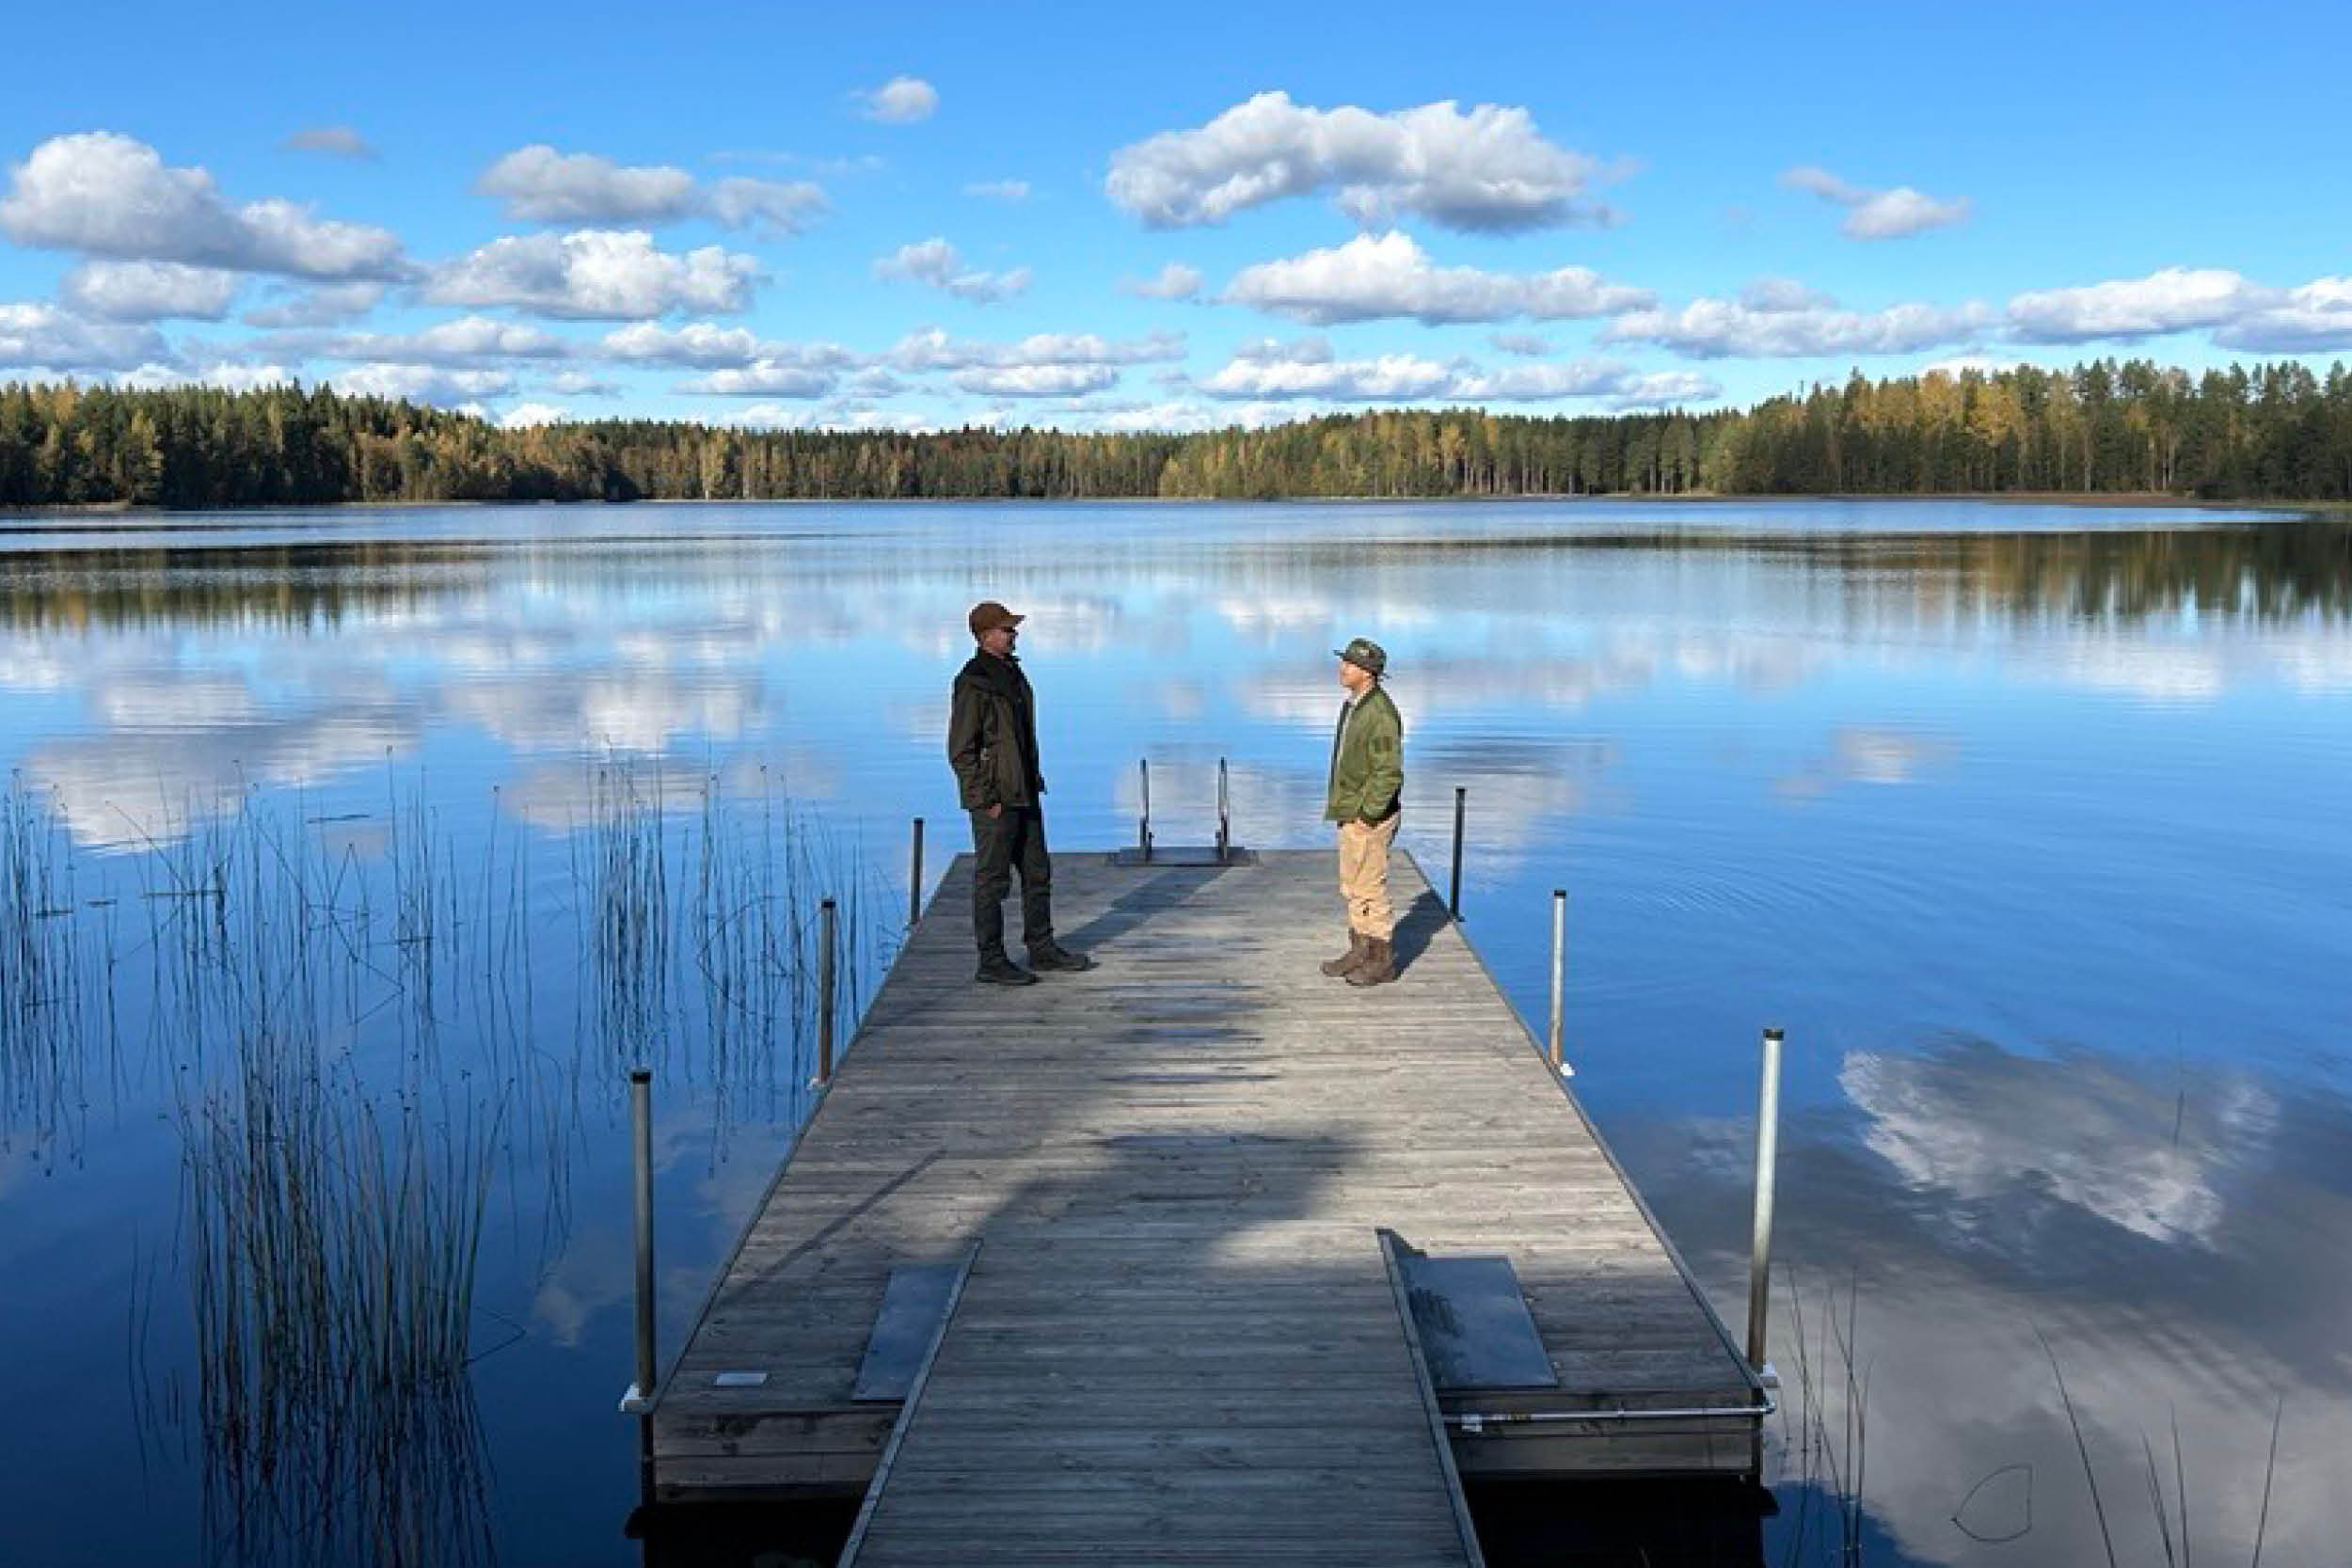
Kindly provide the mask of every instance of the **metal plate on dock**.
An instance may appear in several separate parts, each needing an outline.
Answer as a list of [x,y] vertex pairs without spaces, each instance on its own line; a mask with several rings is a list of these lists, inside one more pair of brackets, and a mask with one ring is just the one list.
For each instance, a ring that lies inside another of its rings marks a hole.
[[961,1261],[938,1264],[900,1266],[892,1271],[856,1378],[850,1399],[856,1402],[902,1401],[943,1321],[955,1282],[964,1267]]
[[769,1381],[770,1374],[763,1370],[732,1370],[717,1372],[711,1379],[711,1386],[720,1388],[752,1388],[764,1386]]
[[1155,846],[1147,858],[1140,848],[1132,847],[1112,852],[1109,858],[1111,864],[1125,867],[1213,867],[1222,865],[1254,865],[1257,862],[1256,852],[1238,847],[1230,847],[1221,857],[1216,846]]
[[1434,1387],[1441,1394],[1466,1391],[1555,1387],[1559,1384],[1510,1262],[1502,1257],[1430,1257],[1400,1248],[1398,1260]]

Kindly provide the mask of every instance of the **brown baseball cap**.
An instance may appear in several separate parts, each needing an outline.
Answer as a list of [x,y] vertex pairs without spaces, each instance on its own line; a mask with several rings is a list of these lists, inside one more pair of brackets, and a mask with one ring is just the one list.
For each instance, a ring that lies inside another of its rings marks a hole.
[[992,600],[980,602],[971,610],[968,618],[969,630],[976,639],[999,626],[1017,626],[1025,617],[1012,612],[1003,604]]

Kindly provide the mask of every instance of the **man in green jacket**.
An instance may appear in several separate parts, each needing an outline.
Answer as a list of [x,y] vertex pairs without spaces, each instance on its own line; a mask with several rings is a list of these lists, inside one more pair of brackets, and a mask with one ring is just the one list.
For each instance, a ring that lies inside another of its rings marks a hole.
[[1348,953],[1321,964],[1322,971],[1358,987],[1376,986],[1395,979],[1392,945],[1394,918],[1387,889],[1387,861],[1400,819],[1402,784],[1402,721],[1396,706],[1381,685],[1388,656],[1379,645],[1360,636],[1338,651],[1340,683],[1348,694],[1338,720],[1329,774],[1326,818],[1339,825],[1339,884],[1347,906],[1350,935]]
[[[1013,654],[1022,617],[992,600],[974,607],[967,623],[978,647],[953,682],[947,750],[962,805],[971,816],[975,849],[973,927],[979,952],[977,981],[1020,987],[1036,983],[1035,971],[1084,971],[1095,967],[1092,958],[1062,947],[1054,939],[1050,904],[1051,867],[1041,804],[1045,788],[1039,763],[1032,689]],[[1031,968],[1015,965],[1006,954],[1002,905],[1016,867],[1021,878],[1024,933]]]

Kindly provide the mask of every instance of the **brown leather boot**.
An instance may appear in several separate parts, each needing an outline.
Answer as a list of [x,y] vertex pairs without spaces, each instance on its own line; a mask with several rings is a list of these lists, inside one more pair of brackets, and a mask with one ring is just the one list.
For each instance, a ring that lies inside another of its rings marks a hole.
[[1368,951],[1365,959],[1356,968],[1346,973],[1344,977],[1349,986],[1369,987],[1391,982],[1397,977],[1393,963],[1393,944],[1390,939],[1367,939]]
[[1319,967],[1326,976],[1343,977],[1364,961],[1369,939],[1350,928],[1348,951],[1339,958],[1324,961]]

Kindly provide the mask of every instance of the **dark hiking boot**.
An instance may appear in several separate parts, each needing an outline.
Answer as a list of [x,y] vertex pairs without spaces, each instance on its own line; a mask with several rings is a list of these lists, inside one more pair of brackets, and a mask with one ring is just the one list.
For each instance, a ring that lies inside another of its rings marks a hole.
[[1017,987],[1037,984],[1037,975],[1012,962],[1001,953],[982,957],[975,979],[982,983]]
[[1391,940],[1369,939],[1367,957],[1358,967],[1346,973],[1344,977],[1349,986],[1369,987],[1391,982],[1397,977],[1393,963],[1393,945]]
[[1068,949],[1050,940],[1041,944],[1032,944],[1028,950],[1030,968],[1040,972],[1082,972],[1096,968],[1096,962],[1089,956]]
[[1343,977],[1363,962],[1367,955],[1368,940],[1361,933],[1350,929],[1348,951],[1340,957],[1321,962],[1320,971],[1327,976]]

